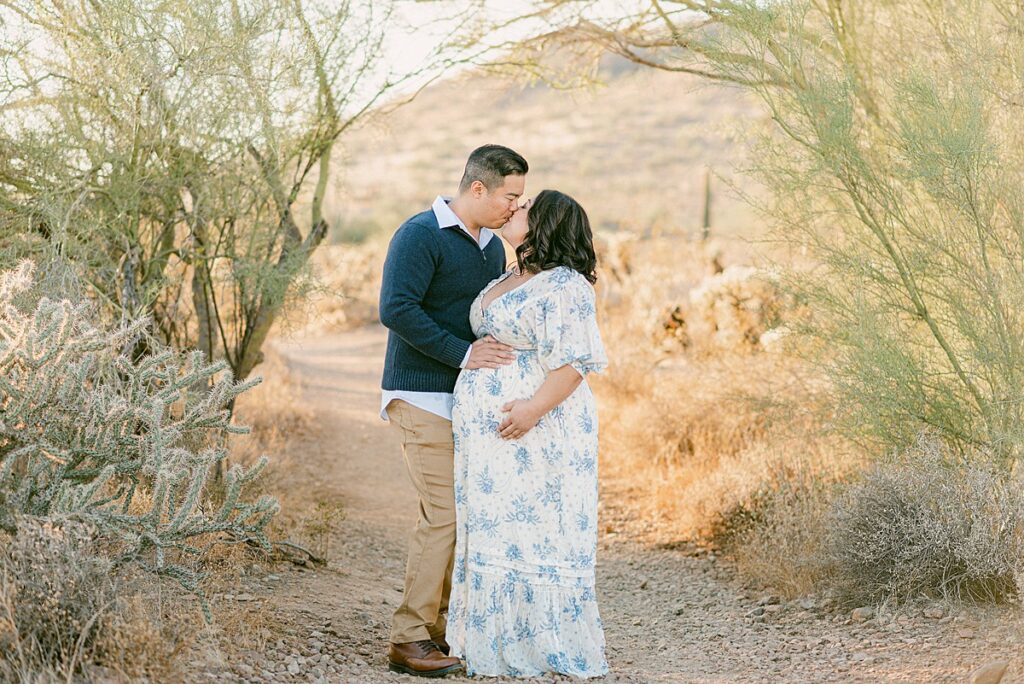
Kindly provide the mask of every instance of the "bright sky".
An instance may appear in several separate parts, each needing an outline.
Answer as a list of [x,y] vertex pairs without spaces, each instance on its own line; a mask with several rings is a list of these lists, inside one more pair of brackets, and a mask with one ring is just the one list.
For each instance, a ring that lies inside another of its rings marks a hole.
[[[487,37],[485,43],[492,46],[538,34],[554,28],[552,24],[544,20],[512,21],[535,10],[540,3],[535,0],[485,0],[481,3],[470,0],[396,0],[396,21],[387,41],[385,63],[396,73],[407,73],[417,67],[444,38],[470,21],[476,20],[492,25],[511,24]],[[588,16],[600,19],[619,17],[635,12],[637,8],[649,4],[644,0],[584,0],[566,3],[566,12],[574,12],[586,6]],[[470,12],[474,6],[480,8],[478,13]]]
[[[385,28],[384,55],[370,77],[360,79],[352,105],[356,108],[375,94],[386,78],[400,77],[421,68],[440,44],[457,36],[482,36],[479,45],[473,46],[471,52],[478,55],[487,47],[493,47],[550,31],[564,21],[566,16],[573,16],[585,9],[588,16],[601,21],[631,15],[640,7],[649,7],[650,0],[566,0],[549,19],[519,19],[550,3],[543,0],[365,0],[352,3],[353,11],[370,13],[374,22],[389,8],[394,7],[394,18]],[[6,29],[18,32],[22,19],[0,9],[0,23]],[[436,76],[436,71],[393,90],[393,96],[410,92],[423,83],[427,77]],[[442,77],[448,77],[473,65],[459,65],[446,70]],[[308,0],[313,4],[322,3],[325,8],[332,8],[337,0]],[[482,61],[490,61],[498,57],[499,52],[494,51],[482,56]],[[47,52],[47,47],[36,44],[35,48],[41,55]],[[504,26],[496,31],[484,27]]]

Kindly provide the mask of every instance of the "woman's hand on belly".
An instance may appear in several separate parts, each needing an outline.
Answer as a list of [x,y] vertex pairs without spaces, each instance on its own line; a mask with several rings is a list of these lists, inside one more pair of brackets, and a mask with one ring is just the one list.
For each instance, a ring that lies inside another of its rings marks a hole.
[[506,403],[501,409],[507,415],[498,428],[499,434],[504,439],[519,439],[532,429],[546,412],[532,400],[520,399]]
[[497,429],[502,439],[518,439],[531,430],[543,416],[571,395],[583,380],[579,372],[570,365],[565,365],[549,373],[542,384],[530,399],[513,400],[502,407],[502,411],[508,414]]

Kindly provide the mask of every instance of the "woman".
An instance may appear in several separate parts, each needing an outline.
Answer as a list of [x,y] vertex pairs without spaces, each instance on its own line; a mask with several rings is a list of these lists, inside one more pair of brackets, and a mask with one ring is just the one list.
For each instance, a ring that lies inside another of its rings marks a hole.
[[516,250],[517,264],[483,290],[472,305],[470,319],[476,336],[489,335],[516,348],[516,360],[507,367],[462,371],[454,392],[455,481],[457,536],[447,634],[452,653],[465,659],[468,674],[529,676],[552,671],[586,678],[606,674],[605,643],[595,595],[594,573],[597,531],[597,416],[594,398],[584,379],[588,373],[603,370],[607,361],[596,323],[594,289],[596,259],[587,215],[577,202],[560,192],[545,190],[513,216],[501,234]]

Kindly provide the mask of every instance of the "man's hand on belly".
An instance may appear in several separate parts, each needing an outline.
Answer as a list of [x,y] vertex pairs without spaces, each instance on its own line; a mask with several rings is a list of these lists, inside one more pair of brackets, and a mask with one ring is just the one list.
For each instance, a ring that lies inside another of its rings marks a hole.
[[464,369],[497,368],[511,364],[514,358],[512,347],[499,342],[489,335],[476,340],[472,345],[469,358]]

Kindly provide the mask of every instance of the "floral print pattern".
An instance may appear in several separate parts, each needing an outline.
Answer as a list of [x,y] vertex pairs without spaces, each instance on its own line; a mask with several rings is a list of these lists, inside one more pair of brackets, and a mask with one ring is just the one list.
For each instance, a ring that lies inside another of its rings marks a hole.
[[505,402],[532,397],[550,372],[568,364],[583,375],[604,369],[607,360],[596,322],[594,289],[581,274],[562,266],[541,273],[494,299],[484,311],[482,296],[509,274],[492,281],[473,303],[470,318],[475,335],[490,335],[516,349],[514,363],[497,369],[463,370],[454,391],[455,482],[457,535],[447,633],[453,654],[465,659],[468,674],[527,676],[551,671],[589,678],[607,673],[603,628],[597,605],[594,573],[597,535],[597,412],[590,388],[585,381],[520,440],[502,440],[497,432]]

